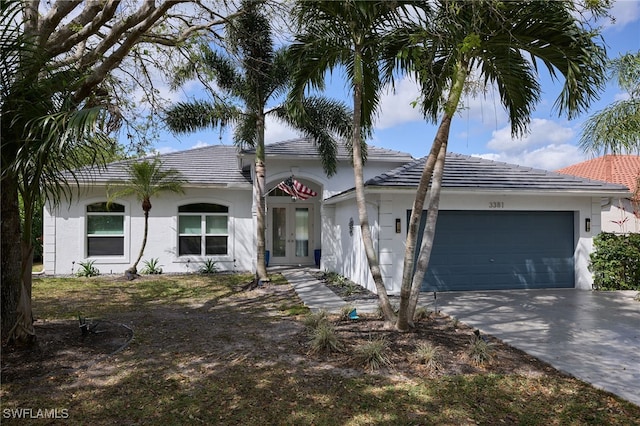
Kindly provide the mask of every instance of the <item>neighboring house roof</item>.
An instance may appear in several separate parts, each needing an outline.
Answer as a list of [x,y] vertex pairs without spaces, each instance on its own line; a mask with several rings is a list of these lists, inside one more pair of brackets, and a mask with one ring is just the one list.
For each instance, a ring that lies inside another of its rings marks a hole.
[[[298,138],[265,145],[265,153],[267,157],[291,157],[317,159],[319,156],[315,143],[309,138]],[[410,161],[413,159],[410,154],[398,151],[368,145],[367,150],[367,160],[394,161]],[[351,160],[352,156],[344,144],[338,144],[338,160]],[[255,155],[255,149],[241,150],[241,154],[251,155]]]
[[636,155],[606,155],[601,157],[596,158],[566,167],[556,171],[559,173],[625,185],[633,193],[637,193],[640,176],[640,156]]
[[[511,191],[578,192],[615,193],[628,194],[627,188],[621,185],[607,183],[526,167],[459,154],[448,153],[446,159],[442,185],[444,189],[467,189]],[[426,161],[424,157],[368,180],[365,185],[370,188],[394,188],[415,189],[418,185]]]
[[[242,171],[238,166],[238,151],[236,147],[224,145],[214,145],[205,147],[165,154],[159,156],[165,168],[172,168],[178,170],[190,185],[239,186],[251,187],[251,179],[249,171]],[[126,180],[128,176],[126,165],[141,159],[132,159],[107,164],[105,168],[93,168],[81,169],[76,172],[80,180],[86,182],[103,183]]]

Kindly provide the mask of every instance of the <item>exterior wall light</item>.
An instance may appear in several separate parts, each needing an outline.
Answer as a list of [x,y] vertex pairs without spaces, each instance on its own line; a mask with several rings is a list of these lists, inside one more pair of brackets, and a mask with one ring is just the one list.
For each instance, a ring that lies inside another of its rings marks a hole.
[[585,221],[585,232],[590,232],[591,230],[591,220],[590,218],[586,218]]
[[400,218],[396,218],[395,221],[395,231],[397,234],[401,233],[401,220]]

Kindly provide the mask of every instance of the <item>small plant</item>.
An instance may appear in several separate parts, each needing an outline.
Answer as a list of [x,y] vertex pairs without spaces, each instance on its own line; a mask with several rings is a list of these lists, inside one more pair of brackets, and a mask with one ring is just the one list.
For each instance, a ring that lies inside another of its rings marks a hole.
[[96,260],[91,260],[93,261],[79,262],[80,267],[76,274],[77,276],[82,277],[91,277],[100,275],[100,271],[94,266]]
[[356,356],[359,361],[364,364],[367,369],[376,370],[384,366],[390,365],[390,361],[387,356],[386,353],[388,349],[388,341],[383,337],[373,339],[366,343],[356,348]]
[[303,322],[306,328],[312,332],[322,324],[328,323],[328,319],[327,312],[323,310],[318,310],[320,311],[310,313],[305,317]]
[[211,258],[207,258],[203,264],[199,269],[199,273],[204,274],[214,274],[218,272],[218,268],[215,261]]
[[338,352],[342,350],[343,346],[339,339],[334,327],[326,321],[319,324],[313,331],[311,335],[311,350],[316,353],[321,352]]
[[459,319],[454,317],[455,318],[452,318],[450,323],[449,324],[450,329],[452,330],[456,330],[459,326]]
[[467,352],[470,358],[475,364],[479,365],[483,364],[491,359],[493,350],[490,345],[483,336],[480,335],[480,331],[476,330],[470,341],[469,348]]
[[[379,319],[384,319],[384,313],[381,305],[379,304],[378,303],[376,310],[376,314]],[[399,305],[393,304],[391,306],[393,312],[397,315],[399,312]]]
[[419,307],[415,310],[414,315],[414,321],[420,321],[425,319],[429,317],[430,316],[430,312],[427,308],[423,307]]
[[438,348],[432,344],[428,342],[423,342],[417,346],[415,351],[414,356],[417,362],[426,366],[430,371],[434,371],[440,368],[441,355]]
[[159,259],[157,258],[153,258],[151,259],[143,262],[144,266],[144,267],[141,272],[143,274],[162,274],[162,269],[159,264]]

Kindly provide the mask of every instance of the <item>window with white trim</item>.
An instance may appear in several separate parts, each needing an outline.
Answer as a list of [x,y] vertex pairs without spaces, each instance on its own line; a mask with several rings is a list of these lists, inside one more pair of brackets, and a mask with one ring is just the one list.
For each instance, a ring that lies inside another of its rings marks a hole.
[[215,255],[228,255],[228,207],[223,205],[208,203],[196,203],[180,206],[178,208],[178,227],[179,233],[178,252],[179,256],[190,255],[202,256]]
[[123,204],[111,203],[108,207],[106,202],[97,202],[86,206],[86,221],[87,257],[110,256],[124,256],[124,218],[125,208]]

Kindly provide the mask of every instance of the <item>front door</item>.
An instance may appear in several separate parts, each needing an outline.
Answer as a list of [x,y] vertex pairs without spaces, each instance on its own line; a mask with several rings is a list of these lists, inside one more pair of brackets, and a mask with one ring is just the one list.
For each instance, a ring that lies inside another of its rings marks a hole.
[[313,204],[292,203],[290,204],[278,204],[269,206],[268,229],[269,240],[268,245],[270,252],[270,264],[277,265],[302,265],[314,263],[312,238],[313,234]]

